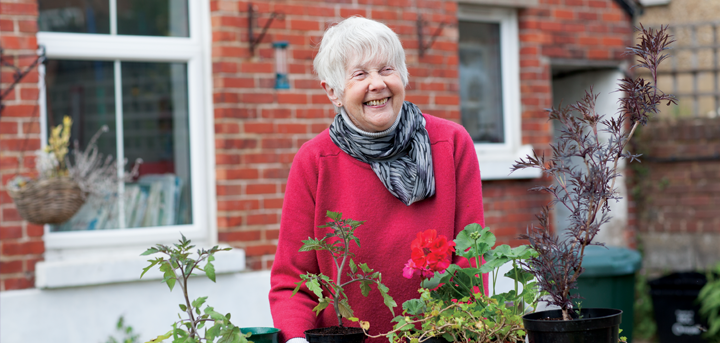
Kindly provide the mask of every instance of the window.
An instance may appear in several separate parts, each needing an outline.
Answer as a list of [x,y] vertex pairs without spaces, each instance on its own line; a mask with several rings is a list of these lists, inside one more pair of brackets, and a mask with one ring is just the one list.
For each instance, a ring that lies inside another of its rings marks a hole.
[[520,118],[519,47],[516,9],[460,4],[458,8],[459,48],[459,74],[462,124],[467,129],[474,141],[481,169],[481,175],[484,180],[493,179],[526,178],[539,176],[535,170],[522,170],[509,175],[511,166],[515,160],[532,152],[530,146],[521,146]]
[[209,50],[209,5],[207,0],[39,0],[38,42],[46,47],[47,61],[41,71],[41,102],[43,137],[45,143],[49,127],[57,125],[66,114],[73,119],[71,140],[78,140],[83,149],[100,127],[107,126],[109,130],[96,142],[101,153],[128,160],[128,169],[137,158],[142,159],[138,177],[131,182],[118,185],[118,197],[100,206],[89,202],[67,223],[57,226],[46,226],[46,260],[60,259],[85,251],[121,251],[177,240],[179,231],[199,243],[209,244],[215,240],[212,198],[214,189],[212,119],[207,113],[212,113]]

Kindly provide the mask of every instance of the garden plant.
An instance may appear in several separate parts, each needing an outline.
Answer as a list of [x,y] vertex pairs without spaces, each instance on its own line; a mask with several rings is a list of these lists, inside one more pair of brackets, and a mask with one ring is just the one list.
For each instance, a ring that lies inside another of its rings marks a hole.
[[[325,237],[319,239],[310,237],[302,242],[299,252],[326,251],[330,253],[337,269],[337,276],[335,280],[321,273],[317,274],[309,273],[300,275],[301,281],[297,282],[297,286],[293,292],[293,296],[299,291],[300,287],[304,285],[318,297],[318,305],[313,309],[317,315],[331,305],[337,317],[339,327],[343,328],[342,317],[355,322],[359,320],[354,315],[345,293],[344,288],[352,283],[358,282],[362,295],[367,296],[371,289],[371,285],[375,284],[389,310],[394,313],[394,308],[398,305],[388,293],[388,287],[381,283],[382,278],[381,273],[373,270],[365,263],[359,263],[353,260],[354,255],[350,250],[350,245],[352,241],[360,248],[360,242],[353,232],[365,221],[358,221],[342,218],[342,213],[327,211],[327,217],[333,220],[318,228],[331,228]],[[347,266],[350,270],[349,280],[342,279]]]
[[[595,107],[598,96],[590,89],[581,100],[572,105],[548,110],[550,120],[558,121],[562,126],[559,137],[550,147],[553,156],[547,157],[534,151],[533,155],[516,161],[512,169],[538,168],[555,183],[550,185],[537,187],[531,190],[549,193],[554,199],[538,216],[539,225],[530,227],[523,237],[529,240],[531,246],[539,254],[524,263],[537,279],[540,291],[548,294],[547,303],[560,307],[563,320],[571,320],[578,317],[572,302],[579,294],[571,294],[571,290],[577,288],[577,280],[583,271],[582,264],[586,245],[604,245],[593,241],[602,225],[611,221],[609,202],[621,199],[614,185],[620,174],[619,167],[621,159],[638,160],[639,155],[628,152],[625,148],[638,127],[647,123],[649,115],[656,114],[661,103],[675,104],[675,97],[663,93],[657,86],[658,65],[669,56],[665,52],[673,41],[667,32],[667,26],[656,29],[647,29],[640,25],[640,41],[636,46],[628,48],[628,53],[633,55],[639,63],[632,68],[644,68],[649,71],[650,81],[639,77],[625,77],[619,80],[620,103],[618,116],[607,117],[596,112]],[[565,207],[571,212],[565,238],[550,233],[549,213],[554,205]]]
[[[392,342],[422,342],[438,337],[451,342],[524,342],[525,334],[521,316],[525,313],[526,305],[534,305],[539,298],[532,275],[522,268],[521,262],[537,254],[527,246],[512,247],[505,245],[495,246],[496,238],[488,228],[483,228],[478,224],[470,224],[452,241],[432,230],[420,232],[411,244],[412,256],[403,272],[405,277],[421,276],[420,297],[403,302],[403,314],[394,318],[394,329],[388,333],[370,337],[386,337]],[[500,273],[499,268],[507,263],[511,263],[512,267],[504,276],[514,280],[514,289],[499,294],[494,291]],[[482,291],[485,287],[482,276],[488,272],[493,288],[493,295],[487,295]],[[453,252],[467,260],[468,268],[450,263]],[[362,327],[367,329],[368,325],[363,323]]]
[[[214,254],[220,251],[226,251],[232,249],[215,246],[208,250],[204,249],[197,249],[196,256],[192,257],[192,250],[195,246],[182,234],[180,241],[172,246],[159,244],[146,250],[141,256],[159,254],[165,255],[147,261],[151,264],[144,268],[140,278],[152,268],[157,266],[164,276],[162,282],[167,284],[171,292],[176,284],[182,289],[184,303],[179,304],[180,311],[185,314],[185,318],[178,314],[180,320],[172,324],[172,330],[146,343],[161,342],[172,337],[172,343],[192,343],[209,342],[228,343],[248,343],[249,333],[242,333],[240,328],[232,324],[230,320],[230,313],[223,315],[205,303],[207,296],[197,298],[191,301],[188,291],[188,279],[198,270],[204,273],[212,282],[216,281],[215,267],[212,263],[215,259]],[[201,310],[204,304],[205,308]]]

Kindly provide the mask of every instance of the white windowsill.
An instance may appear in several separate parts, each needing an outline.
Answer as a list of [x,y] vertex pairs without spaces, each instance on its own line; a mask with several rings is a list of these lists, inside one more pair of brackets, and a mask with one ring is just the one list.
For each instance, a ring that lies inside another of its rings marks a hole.
[[[150,264],[146,260],[165,255],[157,254],[146,256],[140,256],[134,252],[133,254],[111,254],[88,256],[82,259],[72,259],[38,262],[36,266],[36,277],[35,288],[44,289],[85,286],[117,283],[156,280],[162,280],[163,276],[157,267],[153,267],[140,279],[143,268]],[[244,250],[235,248],[233,250],[219,252],[215,254],[214,266],[217,274],[223,274],[243,271],[245,267],[245,255]],[[199,265],[204,266],[205,262]]]
[[518,170],[511,173],[511,168],[517,159],[524,158],[528,155],[532,155],[532,145],[522,145],[515,151],[511,153],[502,153],[484,152],[478,151],[478,157],[481,175],[481,180],[496,180],[519,179],[531,179],[541,177],[542,172],[536,168]]

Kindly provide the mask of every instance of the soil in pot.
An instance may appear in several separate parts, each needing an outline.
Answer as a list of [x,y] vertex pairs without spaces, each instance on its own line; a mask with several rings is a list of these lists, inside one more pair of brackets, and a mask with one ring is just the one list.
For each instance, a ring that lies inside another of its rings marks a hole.
[[321,328],[308,330],[304,332],[309,343],[364,343],[366,336],[361,328],[340,326],[333,326],[331,327]]
[[528,314],[522,317],[527,334],[530,343],[575,343],[579,342],[588,343],[617,343],[619,338],[619,327],[622,317],[622,310],[613,309],[590,308],[581,310],[579,318],[569,321],[562,320],[562,314],[560,310],[543,311]]

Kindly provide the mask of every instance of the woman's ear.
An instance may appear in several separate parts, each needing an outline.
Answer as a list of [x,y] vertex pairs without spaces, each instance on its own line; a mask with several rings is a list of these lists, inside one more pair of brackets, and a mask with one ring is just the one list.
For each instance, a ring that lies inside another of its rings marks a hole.
[[321,85],[322,87],[325,91],[330,101],[337,107],[342,107],[341,100],[339,99],[337,94],[334,89],[329,86],[326,81],[321,81]]

